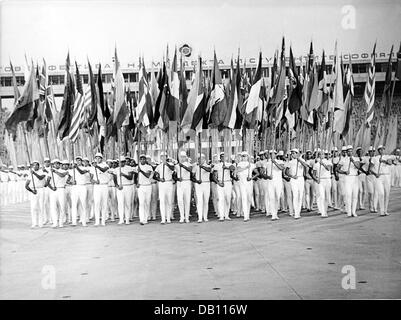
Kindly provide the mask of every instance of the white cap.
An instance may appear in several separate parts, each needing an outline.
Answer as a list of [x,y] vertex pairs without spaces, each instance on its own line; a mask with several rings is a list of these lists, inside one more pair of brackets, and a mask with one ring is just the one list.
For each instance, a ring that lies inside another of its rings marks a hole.
[[[289,151],[292,152],[299,153],[299,150],[296,148],[294,148]],[[310,150],[309,149],[309,151],[310,151]]]
[[60,163],[69,165],[70,164],[68,160],[64,160]]
[[324,153],[327,154],[330,152],[326,149],[325,151],[324,149]]
[[219,156],[220,156],[224,155],[224,152],[220,152]]
[[47,156],[46,158],[45,156],[44,161],[50,161],[50,160]]
[[371,145],[368,149],[368,151],[375,151],[375,148],[372,146]]
[[150,155],[146,155],[146,156],[147,159],[151,159],[151,156]]
[[315,152],[319,152],[323,151],[319,148],[315,149]]
[[160,154],[160,156],[165,156],[168,154],[166,152],[162,151]]
[[119,161],[123,162],[121,161],[126,161],[126,158],[124,156],[120,156],[120,157]]
[[347,150],[353,149],[353,146],[352,145],[348,145],[347,148]]
[[38,163],[39,165],[39,161],[35,160],[34,159],[31,163],[31,164]]
[[146,155],[144,154],[140,154],[139,158],[145,158],[146,160]]
[[181,151],[180,154],[180,156],[187,156],[186,152],[185,151]]
[[379,150],[380,149],[385,149],[385,146],[381,145],[379,145],[377,149]]
[[341,149],[341,151],[346,151],[347,149],[346,145],[345,147],[344,145]]
[[[309,149],[307,149],[305,153],[309,153],[308,152],[312,153],[313,152]],[[295,147],[294,149],[290,150],[292,151],[296,149]],[[316,148],[315,151],[317,151]],[[298,151],[297,151],[295,152],[300,152]],[[297,150],[298,150],[298,149],[297,148]]]
[[276,153],[277,155],[277,151],[273,149],[272,149],[268,151],[270,152],[268,153]]
[[283,156],[284,154],[283,150],[279,150],[278,155],[279,156]]
[[113,160],[111,159],[107,159],[106,162],[113,162]]
[[103,158],[102,154],[98,152],[98,153],[95,154],[95,158],[98,157],[99,157]]
[[361,147],[357,147],[356,150],[361,150],[362,148]]
[[59,164],[60,162],[60,160],[56,158],[52,160],[52,162],[53,164],[58,162]]
[[89,163],[89,160],[86,156],[85,158],[84,156],[83,161],[88,161]]
[[81,159],[82,161],[82,157],[78,155],[78,156],[75,157],[75,159]]
[[201,153],[199,157],[201,158],[205,158],[206,157],[205,154]]
[[241,154],[243,156],[248,156],[248,152],[246,151],[242,151]]
[[338,148],[337,147],[333,147],[332,150],[333,151],[338,151]]
[[7,168],[12,169],[13,169],[13,166],[11,165]]

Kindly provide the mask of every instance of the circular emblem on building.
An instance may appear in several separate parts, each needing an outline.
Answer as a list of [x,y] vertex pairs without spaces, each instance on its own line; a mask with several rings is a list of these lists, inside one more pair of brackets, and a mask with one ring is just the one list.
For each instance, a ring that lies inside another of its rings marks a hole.
[[192,48],[187,44],[182,45],[179,49],[179,50],[184,56],[189,57],[190,57],[192,52]]

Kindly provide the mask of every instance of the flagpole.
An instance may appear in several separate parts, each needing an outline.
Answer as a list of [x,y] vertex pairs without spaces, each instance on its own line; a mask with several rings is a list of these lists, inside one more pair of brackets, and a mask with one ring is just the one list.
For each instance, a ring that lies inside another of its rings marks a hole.
[[[48,136],[46,130],[44,131],[45,133],[45,144],[46,146],[49,159],[49,161],[51,157],[50,155],[50,151],[48,143]],[[55,185],[55,183],[54,174],[52,170],[51,171],[50,169],[53,182],[54,187]]]
[[[30,155],[29,152],[28,145],[27,141],[26,132],[25,128],[22,126],[24,137],[24,139],[25,141],[27,154],[29,165],[31,165]],[[30,170],[32,181],[34,191],[36,191],[35,182],[34,182],[32,170],[30,168]]]
[[74,151],[75,143],[71,141],[71,138],[70,140],[72,147],[72,155],[73,171],[73,176],[75,182],[75,153]]
[[119,164],[119,168],[120,182],[120,188],[122,185],[121,168],[120,149],[121,137],[120,128],[117,128],[117,144]]

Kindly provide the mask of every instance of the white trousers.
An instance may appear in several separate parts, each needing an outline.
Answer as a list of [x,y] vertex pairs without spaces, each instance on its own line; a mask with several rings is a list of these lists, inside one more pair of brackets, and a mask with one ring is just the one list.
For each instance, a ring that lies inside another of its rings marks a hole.
[[46,187],[43,190],[43,216],[44,222],[50,222],[52,221],[51,217],[50,202],[50,195],[53,191],[50,188]]
[[270,215],[271,214],[270,199],[270,185],[272,180],[266,179],[261,179],[262,185],[263,190],[264,188],[263,198],[264,206],[266,211],[266,215]]
[[343,184],[344,192],[344,197],[346,212],[348,216],[355,216],[356,214],[356,210],[357,206],[358,198],[359,185],[358,176],[354,176],[346,175],[344,178],[344,186]]
[[253,181],[241,180],[239,181],[241,197],[242,209],[244,216],[244,220],[249,220],[250,218],[250,210],[252,202],[252,187]]
[[8,204],[9,202],[8,194],[9,182],[0,182],[0,205],[4,205],[4,206]]
[[108,185],[94,184],[93,187],[93,197],[94,207],[95,225],[99,225],[101,218],[101,223],[104,225],[107,219],[108,209]]
[[130,217],[131,201],[132,190],[131,185],[125,185],[127,186],[123,186],[122,191],[117,188],[116,189],[116,194],[118,206],[118,210],[119,222],[121,224],[125,221],[126,224],[129,224]]
[[283,185],[282,178],[274,178],[271,180],[266,180],[270,182],[267,185],[267,192],[269,199],[268,203],[269,205],[269,211],[274,219],[278,218],[278,213],[280,198],[283,191]]
[[8,199],[8,203],[11,204],[15,204],[16,202],[16,191],[17,182],[15,181],[9,181],[8,184],[8,196],[7,194]]
[[255,209],[262,209],[264,206],[264,202],[262,182],[263,179],[259,179],[255,181],[253,181],[253,191],[254,197]]
[[157,203],[158,197],[158,188],[157,183],[152,183],[151,186],[152,186],[151,197],[151,202],[150,209],[148,213],[148,219],[152,219],[151,218],[154,220],[156,219]]
[[380,214],[386,214],[388,210],[389,198],[391,186],[391,176],[388,174],[382,174],[376,179],[377,181],[378,195],[378,199],[380,210]]
[[31,205],[31,213],[32,227],[33,227],[37,226],[42,227],[43,223],[43,202],[44,196],[43,198],[44,192],[44,188],[36,188],[37,194],[35,194],[31,193],[30,197]]
[[151,196],[152,186],[150,185],[142,185],[137,188],[139,205],[139,217],[140,223],[147,223],[147,219],[148,213],[150,209]]
[[94,217],[94,199],[93,194],[94,186],[93,184],[89,184],[88,186],[87,184],[87,213],[89,216],[87,220]]
[[198,221],[203,221],[201,220],[207,221],[208,219],[208,207],[210,195],[210,183],[208,182],[202,182],[201,184],[195,183],[196,204],[197,208],[198,217]]
[[188,180],[189,181],[185,181],[177,182],[177,200],[178,206],[180,213],[180,222],[184,222],[184,219],[187,223],[189,220],[190,207],[191,195],[191,184],[192,182]]
[[78,214],[80,218],[80,222],[85,226],[86,225],[87,217],[87,207],[88,189],[86,185],[74,185],[71,189],[71,208],[72,224],[75,225],[77,224],[77,220]]
[[296,218],[300,217],[304,192],[304,179],[303,177],[299,177],[296,179],[291,179],[290,181],[292,196],[293,203],[294,217]]
[[57,188],[56,191],[50,190],[50,207],[52,219],[53,227],[59,226],[62,227],[65,220],[65,188]]
[[292,194],[292,190],[290,181],[283,180],[284,191],[285,197],[284,195],[284,200],[288,208],[289,212],[290,215],[294,215],[293,199]]
[[360,208],[364,208],[365,201],[366,197],[367,190],[366,183],[366,174],[362,173],[358,175],[359,188],[358,195],[358,207]]
[[339,185],[339,181],[336,180],[334,176],[332,176],[331,181],[331,204],[332,204],[334,208],[340,208],[340,198],[341,198],[340,194]]
[[223,220],[229,218],[229,212],[231,199],[232,187],[232,183],[229,181],[225,181],[223,187],[220,186],[216,184],[217,202],[219,219]]
[[315,192],[314,180],[312,179],[305,179],[304,182],[304,191],[305,189],[304,198],[305,208],[311,210],[313,205],[314,193]]
[[320,178],[320,184],[316,183],[316,189],[317,205],[319,212],[322,216],[327,216],[327,212],[330,199],[331,185],[331,178]]
[[173,185],[172,181],[167,181],[165,182],[159,182],[159,186],[158,190],[159,192],[160,206],[161,222],[170,222],[173,200]]
[[112,186],[108,186],[108,207],[111,221],[114,221],[116,216],[118,212],[118,205],[117,196],[116,187]]
[[243,216],[242,206],[241,197],[240,186],[238,181],[234,181],[232,187],[233,190],[235,195],[235,209],[237,217]]
[[369,206],[370,211],[376,211],[377,209],[378,200],[377,183],[377,178],[373,175],[371,174],[366,176],[366,186],[368,198]]

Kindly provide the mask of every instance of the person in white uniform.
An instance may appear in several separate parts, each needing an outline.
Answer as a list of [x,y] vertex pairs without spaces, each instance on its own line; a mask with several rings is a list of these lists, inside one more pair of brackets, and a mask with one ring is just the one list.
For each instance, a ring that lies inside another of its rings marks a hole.
[[143,225],[148,224],[147,213],[150,210],[151,194],[152,189],[151,182],[154,173],[152,167],[146,163],[146,154],[141,154],[139,158],[140,162],[136,168],[138,175],[138,183],[137,187],[139,206],[139,216],[140,224]]
[[347,155],[344,157],[342,157],[338,165],[338,171],[340,174],[344,174],[344,183],[342,187],[344,188],[343,193],[346,211],[348,217],[357,217],[356,211],[357,207],[359,186],[358,175],[358,170],[362,167],[359,161],[359,158],[353,156],[353,148],[350,144],[347,147]]
[[367,191],[366,184],[366,175],[364,170],[363,169],[363,163],[364,165],[366,159],[365,158],[362,154],[362,148],[357,146],[356,151],[356,155],[359,159],[359,161],[362,165],[362,169],[358,171],[359,192],[358,190],[358,205],[357,209],[360,210],[364,210],[365,208],[364,206],[366,198]]
[[310,170],[309,164],[305,162],[305,160],[300,157],[299,151],[296,147],[290,151],[291,153],[291,159],[286,165],[285,174],[291,178],[290,182],[293,201],[294,219],[298,219],[302,216],[300,214],[303,200],[304,190],[304,170]]
[[90,184],[93,179],[92,174],[89,169],[84,167],[82,161],[82,157],[77,155],[76,159],[76,163],[74,164],[75,176],[75,180],[71,192],[71,197],[72,209],[71,207],[72,215],[72,226],[76,226],[78,217],[79,215],[79,220],[82,226],[87,226],[88,212],[87,202],[88,200],[88,190],[87,186]]
[[125,224],[130,224],[130,215],[131,211],[132,183],[134,172],[133,168],[126,165],[126,161],[125,157],[121,156],[119,162],[120,167],[115,169],[107,171],[113,175],[116,188],[116,193],[118,206],[118,210],[119,220],[118,224],[123,224],[125,220]]
[[378,212],[377,208],[378,202],[378,194],[376,189],[377,181],[377,175],[370,171],[372,167],[372,162],[374,158],[375,154],[375,148],[371,145],[368,150],[368,155],[366,161],[364,161],[363,169],[364,169],[366,173],[366,177],[367,195],[369,205],[369,209],[371,213],[376,213]]
[[8,205],[9,201],[8,194],[9,182],[9,178],[8,173],[7,166],[0,164],[0,207],[1,205],[3,206]]
[[250,220],[250,211],[252,203],[252,194],[253,178],[257,176],[254,171],[256,165],[249,161],[249,156],[247,152],[243,150],[242,154],[242,158],[237,167],[237,173],[239,181],[241,196],[242,209],[244,216],[244,221],[246,222]]
[[92,175],[94,176],[96,180],[93,186],[93,196],[94,208],[95,226],[101,225],[105,227],[108,213],[108,186],[110,178],[110,174],[108,173],[109,167],[104,161],[103,163],[103,157],[101,153],[96,153],[95,158],[95,162],[91,170]]
[[46,181],[46,175],[43,171],[39,169],[39,161],[32,161],[32,174],[28,178],[25,183],[25,189],[31,193],[31,216],[32,228],[39,227],[41,228],[43,225],[43,216],[44,202],[43,204],[44,196],[43,198],[44,192],[44,188]]
[[210,194],[210,176],[211,168],[206,162],[206,156],[203,154],[201,154],[198,159],[198,163],[194,164],[192,171],[193,177],[193,181],[195,185],[196,201],[196,205],[198,216],[198,223],[203,221],[208,222],[208,209]]
[[283,191],[283,185],[282,172],[285,168],[285,164],[283,160],[277,159],[276,158],[277,151],[273,149],[269,151],[270,159],[267,161],[266,168],[267,181],[268,181],[266,193],[267,191],[269,198],[268,204],[269,206],[269,211],[272,216],[273,221],[279,220],[278,214],[279,206],[281,195]]
[[392,155],[388,155],[384,154],[386,148],[382,145],[377,147],[378,154],[372,161],[371,172],[375,174],[377,178],[376,183],[377,193],[380,210],[380,216],[388,216],[388,208],[390,192],[391,184],[390,168],[393,164],[394,157]]
[[66,199],[65,192],[65,188],[70,177],[67,170],[65,170],[60,167],[61,163],[59,159],[53,159],[52,164],[52,168],[50,169],[53,173],[54,181],[49,174],[47,178],[47,183],[52,191],[50,194],[50,207],[52,218],[53,228],[62,227],[64,226],[66,205],[65,204]]
[[232,191],[231,173],[234,169],[234,166],[229,162],[225,162],[225,155],[223,151],[220,155],[220,161],[213,166],[212,170],[213,180],[216,184],[216,190],[217,202],[219,221],[230,220],[232,219],[229,216],[230,207]]
[[185,151],[181,151],[179,155],[180,161],[176,164],[175,171],[177,175],[177,201],[180,214],[180,223],[185,223],[183,222],[189,223],[190,204],[191,198],[191,178],[192,166],[189,162]]
[[[313,178],[312,178],[310,170],[304,170],[304,194],[303,207],[308,211],[306,212],[311,212],[312,210],[315,190],[315,186]],[[311,150],[307,150],[305,156],[305,162],[308,164],[310,168],[314,168],[313,167],[315,161],[312,157],[312,152]]]
[[312,177],[316,183],[316,197],[318,210],[322,218],[328,217],[327,211],[330,199],[331,185],[331,176],[332,164],[330,160],[323,158],[323,150],[317,149],[316,161],[313,166],[313,172]]
[[[157,180],[156,181],[153,177],[151,180],[152,189],[150,211],[146,214],[148,214],[148,221],[152,220],[153,221],[157,220],[156,219],[157,213],[157,204],[159,196]],[[157,166],[157,165],[153,160],[150,155],[147,155],[147,159],[146,157],[147,164],[151,166],[154,172]]]
[[165,224],[167,222],[169,225],[171,222],[171,216],[173,201],[173,178],[172,178],[175,168],[174,164],[167,161],[167,156],[166,152],[161,152],[160,157],[160,164],[156,166],[154,177],[158,182],[158,187],[160,204],[161,224]]

